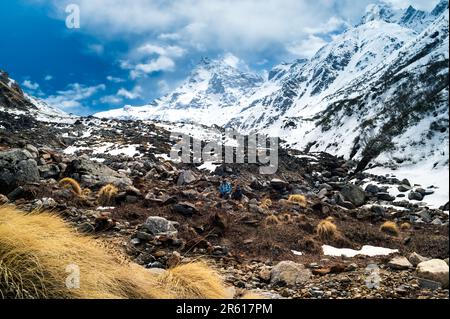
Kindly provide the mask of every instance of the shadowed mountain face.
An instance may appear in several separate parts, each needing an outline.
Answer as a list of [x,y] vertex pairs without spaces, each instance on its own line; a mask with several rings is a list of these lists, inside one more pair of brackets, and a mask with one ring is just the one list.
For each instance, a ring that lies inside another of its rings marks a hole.
[[34,105],[25,97],[23,92],[18,84],[14,81],[10,79],[8,74],[0,69],[0,105],[6,109],[11,110],[18,110],[25,111],[31,108],[34,108]]

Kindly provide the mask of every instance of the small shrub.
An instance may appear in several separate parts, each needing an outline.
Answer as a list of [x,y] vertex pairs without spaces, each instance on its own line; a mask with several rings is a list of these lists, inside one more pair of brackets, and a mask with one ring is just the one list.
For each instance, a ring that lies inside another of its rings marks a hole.
[[300,206],[304,208],[308,207],[307,206],[307,201],[305,196],[303,195],[290,195],[288,199],[289,202],[298,204]]
[[265,218],[264,224],[267,226],[276,225],[280,224],[280,221],[277,216],[276,216],[272,214],[270,215],[269,216]]
[[59,181],[59,185],[67,189],[70,189],[75,195],[80,196],[82,195],[82,190],[79,184],[75,179],[71,178],[63,178],[63,179]]
[[264,209],[269,209],[272,205],[273,204],[271,199],[265,198],[267,199],[264,199],[261,203],[260,207]]
[[395,236],[395,237],[399,235],[399,230],[397,225],[395,222],[387,221],[380,226],[380,231],[391,236]]
[[338,233],[337,227],[333,222],[331,218],[330,218],[323,220],[318,224],[316,228],[316,232],[319,237],[324,240],[327,240],[332,239],[337,237]]
[[411,229],[412,227],[410,223],[404,222],[406,223],[402,223],[400,227],[402,231],[407,231]]
[[105,206],[112,205],[113,202],[118,193],[118,188],[111,184],[110,184],[103,186],[100,190],[98,194],[98,201],[100,205]]

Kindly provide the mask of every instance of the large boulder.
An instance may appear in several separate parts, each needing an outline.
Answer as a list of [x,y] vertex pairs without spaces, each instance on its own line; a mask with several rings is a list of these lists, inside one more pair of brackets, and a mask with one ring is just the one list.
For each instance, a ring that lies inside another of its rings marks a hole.
[[422,256],[415,252],[413,252],[409,257],[408,259],[411,263],[411,264],[416,267],[421,263],[430,260],[430,258],[427,258]]
[[414,267],[406,257],[397,256],[399,257],[395,257],[389,261],[388,266],[393,269],[398,270],[406,270]]
[[356,185],[351,184],[347,184],[347,185],[342,186],[340,191],[346,201],[348,201],[358,207],[364,205],[366,200],[366,194],[364,190],[360,187]]
[[45,164],[47,165],[43,165],[38,168],[39,170],[40,176],[45,179],[53,178],[57,179],[59,177],[60,173],[60,169],[58,165],[54,164]]
[[443,260],[437,259],[433,259],[428,261],[422,262],[417,266],[417,277],[437,282],[441,284],[443,288],[449,288],[449,265]]
[[21,149],[14,149],[6,152],[0,152],[0,193],[7,194],[14,190],[16,188],[27,183],[38,182],[40,178],[37,164],[32,155],[29,151]]
[[303,284],[307,282],[313,276],[310,270],[304,267],[304,265],[300,264],[290,261],[282,261],[273,268],[271,272],[271,283],[275,285],[288,286],[295,286]]
[[177,185],[180,186],[187,184],[190,184],[196,181],[197,179],[197,178],[194,173],[190,170],[183,170],[179,176],[177,181]]
[[176,228],[177,223],[172,221],[170,221],[162,217],[154,216],[150,216],[152,217],[148,217],[146,221],[142,226],[145,229],[151,234],[155,236],[162,235],[170,236],[172,237],[176,237],[178,233],[178,232]]
[[93,188],[97,187],[101,187],[107,184],[112,184],[119,187],[124,188],[132,185],[132,180],[125,175],[115,171],[103,164],[92,161],[86,157],[82,156],[69,163],[65,171],[64,176],[76,179],[85,187]]

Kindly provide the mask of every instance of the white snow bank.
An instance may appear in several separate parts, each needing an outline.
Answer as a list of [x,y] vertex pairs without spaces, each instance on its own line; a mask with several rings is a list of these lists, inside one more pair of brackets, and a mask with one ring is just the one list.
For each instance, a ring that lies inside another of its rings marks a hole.
[[322,247],[324,255],[336,257],[344,256],[349,258],[354,257],[358,255],[363,255],[372,257],[375,256],[383,256],[393,254],[398,252],[398,250],[394,250],[386,248],[370,246],[370,245],[363,246],[361,250],[358,251],[356,250],[344,248],[341,249],[326,245],[323,245]]

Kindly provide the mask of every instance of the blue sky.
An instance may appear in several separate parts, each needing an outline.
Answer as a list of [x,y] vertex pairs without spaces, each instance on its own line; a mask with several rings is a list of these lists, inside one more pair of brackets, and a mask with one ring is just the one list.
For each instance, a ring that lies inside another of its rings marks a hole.
[[[135,105],[146,104],[175,88],[183,80],[202,57],[223,58],[240,68],[263,74],[276,64],[298,58],[309,57],[330,40],[332,35],[341,32],[361,18],[367,5],[378,0],[148,0],[6,0],[0,2],[0,26],[3,31],[0,52],[0,68],[8,72],[26,91],[68,112],[85,115],[130,104]],[[73,3],[80,7],[80,29],[70,29],[66,27],[66,6]],[[405,7],[411,4],[417,8],[430,10],[438,0],[387,0],[397,7]]]

